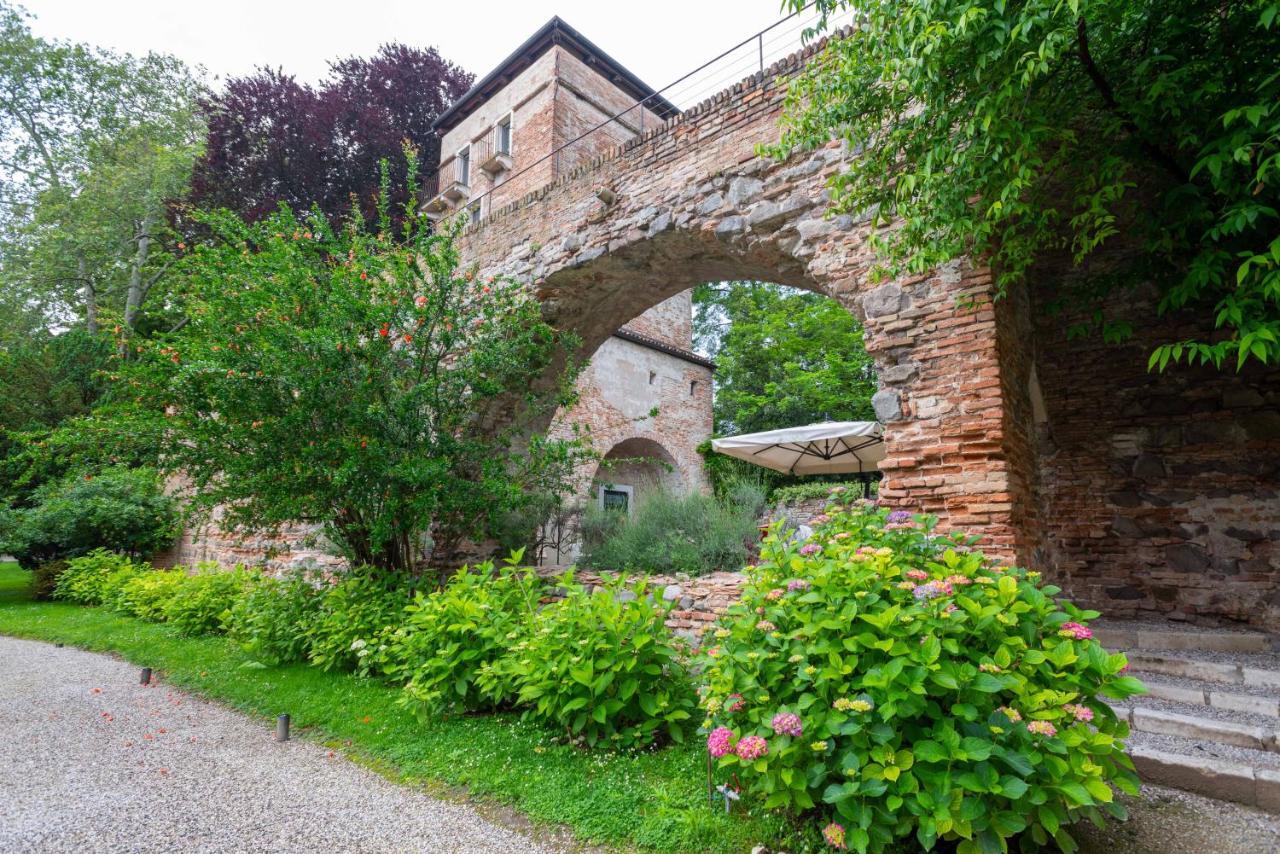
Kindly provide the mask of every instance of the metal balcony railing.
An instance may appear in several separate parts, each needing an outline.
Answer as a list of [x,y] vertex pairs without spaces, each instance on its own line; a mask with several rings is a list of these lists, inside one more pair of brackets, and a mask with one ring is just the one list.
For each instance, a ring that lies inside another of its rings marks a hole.
[[466,200],[470,195],[470,157],[456,156],[443,164],[439,173],[438,192],[438,197],[456,204]]
[[480,140],[473,144],[474,159],[481,169],[492,174],[496,174],[512,169],[513,165],[511,150],[511,129],[509,124],[501,124],[494,127]]

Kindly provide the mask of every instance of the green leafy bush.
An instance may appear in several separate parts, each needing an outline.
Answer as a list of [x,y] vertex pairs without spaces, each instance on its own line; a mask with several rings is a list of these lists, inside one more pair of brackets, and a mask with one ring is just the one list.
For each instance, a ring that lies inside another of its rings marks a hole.
[[387,669],[385,662],[365,661],[387,645],[388,636],[403,622],[405,609],[410,602],[419,579],[403,574],[371,569],[357,569],[351,571],[337,583],[324,592],[315,617],[306,624],[306,639],[309,660],[327,670],[338,669],[357,670],[366,674],[384,675]]
[[773,504],[785,504],[813,499],[823,498],[840,497],[848,495],[860,495],[863,489],[862,484],[857,482],[844,482],[823,481],[803,483],[785,486],[774,489],[769,496],[769,502]]
[[196,574],[187,575],[180,570],[181,583],[175,585],[169,598],[160,607],[161,616],[183,634],[191,635],[222,632],[226,614],[260,576],[242,567],[227,571],[213,564],[198,565]]
[[626,748],[645,745],[662,736],[681,742],[696,703],[679,644],[664,623],[669,608],[654,603],[644,582],[629,587],[620,580],[590,592],[567,575],[560,581],[568,595],[538,612],[530,624],[527,636],[513,645],[510,654],[492,668],[499,677],[510,679],[527,717],[563,729],[574,742]]
[[831,838],[855,850],[880,850],[911,835],[926,850],[941,841],[958,842],[961,853],[1004,850],[1013,836],[1024,833],[1024,845],[1075,847],[1065,828],[1074,821],[1124,815],[1112,787],[1135,794],[1138,782],[1121,743],[1129,728],[1100,697],[1124,698],[1143,690],[1139,681],[1123,675],[1125,656],[1105,652],[1082,623],[1096,615],[1054,598],[1060,590],[1040,583],[1038,573],[1001,567],[958,541],[931,534],[929,520],[860,507],[827,509],[830,517],[804,545],[770,538],[740,602],[725,615],[705,660],[708,747],[723,770],[736,774],[764,807],[834,812]]
[[52,598],[59,578],[67,566],[66,560],[55,560],[42,563],[33,571],[32,588],[32,597],[37,600],[46,600]]
[[179,515],[176,501],[163,493],[161,478],[152,470],[117,467],[103,470],[95,476],[73,475],[44,487],[37,492],[32,506],[0,512],[0,552],[9,552],[22,566],[30,568],[51,560],[79,556],[99,548],[145,557],[171,544],[178,533]]
[[108,605],[115,609],[149,621],[157,622],[165,620],[164,610],[170,599],[177,595],[179,588],[188,580],[185,571],[180,568],[157,570],[139,573],[120,586]]
[[309,627],[319,612],[323,599],[322,582],[311,578],[305,571],[296,571],[279,578],[264,577],[231,607],[225,626],[228,636],[261,663],[275,665],[302,661],[306,659]]
[[591,509],[585,513],[582,522],[583,555],[580,561],[581,566],[618,571],[632,570],[653,574],[687,573],[695,575],[739,569],[748,559],[750,547],[758,537],[757,517],[764,504],[763,493],[744,484],[735,490],[733,497],[724,499],[698,493],[682,495],[660,490],[639,501],[631,515],[611,510]]
[[517,552],[496,573],[492,561],[458,571],[442,589],[426,594],[419,592],[407,611],[403,629],[393,637],[404,665],[406,702],[425,715],[499,708],[511,701],[514,691],[510,681],[492,667],[525,634],[527,625],[538,604],[540,581],[532,569],[517,566],[523,553]]
[[54,597],[88,605],[99,605],[116,594],[117,590],[130,580],[149,569],[135,563],[127,557],[104,549],[96,549],[88,554],[69,560],[65,569],[59,576],[54,589]]

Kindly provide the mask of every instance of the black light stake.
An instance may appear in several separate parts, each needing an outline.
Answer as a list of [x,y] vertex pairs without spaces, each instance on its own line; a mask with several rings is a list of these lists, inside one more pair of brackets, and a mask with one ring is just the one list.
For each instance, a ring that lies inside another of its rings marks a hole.
[[289,740],[290,717],[287,713],[278,715],[277,721],[276,740],[279,742],[284,742]]
[[150,684],[152,676],[152,669],[149,667],[145,667],[141,669],[140,680],[140,684],[145,686]]

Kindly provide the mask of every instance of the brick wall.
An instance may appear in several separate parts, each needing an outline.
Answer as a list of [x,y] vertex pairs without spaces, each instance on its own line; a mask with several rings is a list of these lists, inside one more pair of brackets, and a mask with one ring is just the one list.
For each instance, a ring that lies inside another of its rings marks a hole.
[[1200,317],[1173,318],[1153,334],[1154,297],[1141,291],[1112,298],[1106,310],[1115,318],[1132,320],[1140,334],[1122,346],[1104,344],[1097,335],[1067,341],[1066,326],[1086,319],[1081,312],[1050,315],[1042,308],[1060,289],[1065,276],[1041,271],[1036,292],[1040,306],[1035,317],[1036,369],[1045,404],[1037,430],[1040,521],[1044,530],[1040,557],[1069,593],[1112,614],[1156,613],[1200,622],[1239,621],[1280,630],[1280,369],[1170,368],[1164,375],[1146,371],[1147,358],[1154,342],[1213,334]]

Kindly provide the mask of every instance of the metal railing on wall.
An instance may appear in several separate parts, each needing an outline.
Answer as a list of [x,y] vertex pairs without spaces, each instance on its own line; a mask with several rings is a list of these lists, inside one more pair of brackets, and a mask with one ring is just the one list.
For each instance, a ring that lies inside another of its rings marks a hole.
[[[523,164],[518,171],[508,172],[503,183],[477,195],[471,195],[457,207],[479,211],[485,200],[515,179],[551,161],[557,173],[567,160],[585,160],[587,146],[601,143],[600,135],[617,132],[618,126],[622,126],[626,135],[632,137],[645,131],[649,108],[665,100],[684,112],[754,74],[764,72],[766,68],[801,49],[823,19],[813,2],[798,11],[790,14],[718,54],[645,98],[637,100],[531,163]],[[855,12],[847,9],[826,17],[826,32],[833,32],[853,23]],[[437,186],[439,194],[447,192],[449,176],[442,171],[440,175],[428,174],[426,187]],[[494,145],[494,128],[480,143],[482,157],[490,158]],[[470,167],[472,172],[482,160],[473,154]],[[611,136],[607,144],[618,145],[618,140]],[[451,160],[444,164],[446,169],[455,162]],[[635,118],[627,120],[628,114],[635,114]]]

